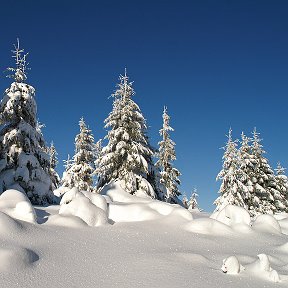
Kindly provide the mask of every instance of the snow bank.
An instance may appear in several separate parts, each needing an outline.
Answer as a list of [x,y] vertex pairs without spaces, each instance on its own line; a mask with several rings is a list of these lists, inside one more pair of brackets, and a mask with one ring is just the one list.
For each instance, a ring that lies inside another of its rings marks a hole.
[[28,198],[25,194],[19,191],[11,189],[10,189],[3,192],[0,197],[0,211],[1,211],[10,216],[14,218],[32,223],[36,223],[36,214],[34,208],[31,204],[30,200]]
[[14,219],[12,218],[8,215],[2,212],[0,212],[0,235],[1,237],[10,235],[14,235],[22,230],[22,225]]
[[68,227],[72,228],[76,228],[87,227],[88,225],[85,221],[80,218],[76,216],[71,215],[71,212],[68,216],[60,215],[53,215],[49,217],[46,223],[49,225],[58,226]]
[[221,211],[213,213],[210,217],[213,219],[217,220],[229,226],[232,226],[236,224],[241,224],[250,225],[251,220],[249,214],[247,210],[241,207],[232,205],[226,205]]
[[[107,204],[105,198],[100,195],[95,194],[88,192],[80,192],[77,188],[73,188],[66,193],[65,193],[61,201],[61,206],[59,212],[60,215],[65,216],[75,216],[81,219],[90,226],[99,226],[108,223],[107,210]],[[64,219],[54,217],[54,225],[56,221],[61,224]],[[75,222],[74,220],[70,220],[68,225],[76,225],[80,224]]]
[[233,232],[231,228],[227,225],[214,219],[206,218],[199,218],[192,221],[185,226],[185,230],[196,233],[211,235],[225,235],[230,234]]
[[285,218],[279,221],[278,222],[281,228],[282,233],[288,235],[288,218]]
[[25,248],[19,247],[7,247],[5,248],[0,248],[0,271],[9,273],[15,271],[29,267],[32,263],[38,260],[39,258],[37,254],[31,250]]
[[192,220],[193,218],[191,214],[188,210],[181,207],[180,206],[154,200],[146,196],[140,197],[127,193],[121,186],[120,181],[114,181],[102,187],[101,194],[107,197],[108,196],[112,201],[109,205],[109,219],[115,222],[131,222],[146,221],[151,220],[158,219],[164,216],[172,216],[177,219],[188,220]]
[[120,181],[112,181],[104,186],[101,190],[100,192],[102,195],[106,195],[110,197],[113,202],[123,202],[127,203],[132,202],[138,202],[147,203],[151,201],[151,198],[143,197],[138,197],[130,194],[123,189],[121,185]]
[[271,215],[266,214],[262,215],[258,215],[253,224],[252,223],[252,228],[257,231],[260,232],[271,233],[278,234],[282,232],[281,229],[281,228],[277,220]]

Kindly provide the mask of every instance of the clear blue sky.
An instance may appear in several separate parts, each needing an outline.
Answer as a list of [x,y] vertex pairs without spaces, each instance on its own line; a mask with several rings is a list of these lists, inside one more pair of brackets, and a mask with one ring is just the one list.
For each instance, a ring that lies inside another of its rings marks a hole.
[[[59,154],[58,172],[63,172],[62,160],[74,152],[74,138],[79,129],[78,122],[82,115],[94,134],[96,140],[105,136],[103,122],[112,108],[112,99],[107,99],[114,90],[119,74],[127,68],[137,94],[134,99],[139,105],[149,125],[148,133],[155,147],[160,139],[158,132],[162,124],[162,106],[167,105],[175,131],[171,136],[176,143],[177,160],[174,165],[183,173],[181,190],[189,195],[193,187],[198,187],[200,206],[211,212],[220,183],[215,182],[215,178],[221,167],[222,147],[226,140],[225,136],[231,125],[235,137],[239,137],[242,130],[249,134],[255,125],[261,134],[270,164],[274,167],[279,160],[288,168],[287,150],[288,146],[287,124],[288,70],[288,1],[244,1],[156,1],[55,1],[9,0],[1,2],[0,59],[1,71],[13,64],[10,51],[18,36],[22,45],[30,54],[31,70],[28,77],[29,83],[36,88],[39,120],[47,126],[43,131],[47,143],[53,140]],[[8,87],[11,81],[3,74],[0,80],[0,91]]]

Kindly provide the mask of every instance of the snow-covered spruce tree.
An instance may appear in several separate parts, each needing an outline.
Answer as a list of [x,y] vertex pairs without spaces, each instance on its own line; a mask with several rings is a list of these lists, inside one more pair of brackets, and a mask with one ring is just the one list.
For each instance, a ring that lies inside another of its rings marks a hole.
[[159,145],[158,160],[155,164],[160,170],[160,176],[161,174],[160,182],[162,185],[162,191],[164,195],[164,201],[171,203],[179,203],[177,196],[181,195],[178,186],[180,183],[179,177],[181,174],[177,169],[172,166],[172,161],[176,160],[175,143],[170,139],[169,131],[174,131],[174,129],[169,125],[170,117],[167,112],[167,107],[164,107],[163,116],[163,124],[162,129],[159,130],[160,135],[162,136],[162,140],[157,144]]
[[237,144],[238,140],[232,140],[232,130],[230,127],[228,136],[228,140],[225,147],[222,148],[225,150],[223,157],[223,164],[222,169],[217,176],[215,180],[222,180],[219,192],[220,196],[213,202],[217,206],[215,211],[219,211],[227,205],[230,204],[246,208],[245,201],[245,196],[247,193],[247,189],[241,180],[247,176],[243,172],[239,167],[239,153],[237,149]]
[[53,142],[51,142],[51,144],[49,148],[50,162],[50,167],[49,172],[52,182],[52,190],[54,190],[58,188],[60,183],[60,178],[58,174],[55,169],[58,163],[57,154],[58,156],[58,154],[55,147]]
[[131,194],[141,191],[153,198],[157,198],[157,195],[151,186],[153,185],[153,165],[152,160],[153,150],[150,145],[146,133],[147,128],[145,120],[141,112],[139,106],[131,99],[135,94],[135,92],[125,70],[124,76],[120,75],[120,82],[116,87],[116,91],[112,96],[114,99],[113,104],[113,108],[109,115],[105,121],[105,127],[110,129],[105,139],[109,141],[102,150],[101,154],[96,163],[97,167],[96,174],[99,175],[98,185],[98,189],[113,180],[120,180],[125,190]]
[[69,158],[66,163],[66,169],[63,174],[62,183],[62,187],[72,188],[75,187],[81,190],[92,192],[93,190],[93,175],[95,168],[94,162],[95,160],[95,147],[94,138],[92,133],[85,123],[83,116],[79,122],[80,129],[80,133],[76,135],[75,140],[75,154],[72,159],[72,162]]
[[185,193],[184,194],[182,200],[182,204],[184,208],[188,209],[188,199]]
[[286,168],[283,168],[279,162],[278,161],[277,167],[275,170],[276,174],[275,178],[276,182],[276,188],[280,195],[279,196],[276,205],[277,206],[279,211],[283,211],[288,212],[288,179],[285,173]]
[[24,55],[24,50],[20,48],[18,38],[17,43],[14,47],[12,58],[15,58],[16,68],[7,68],[13,74],[8,76],[14,80],[10,87],[5,90],[3,98],[0,105],[0,193],[7,189],[12,188],[25,192],[33,204],[41,204],[53,203],[54,197],[52,190],[52,181],[49,173],[50,165],[50,161],[45,142],[41,130],[37,123],[36,118],[37,108],[35,100],[35,89],[26,83],[28,66],[27,59],[28,53]]
[[199,197],[198,193],[197,195],[197,190],[198,189],[194,188],[193,193],[192,193],[188,203],[188,210],[191,212],[196,209],[200,211],[202,210],[200,209],[198,204],[197,197]]
[[276,188],[276,182],[274,173],[269,164],[267,159],[262,155],[266,153],[261,143],[262,139],[260,139],[259,134],[255,128],[253,132],[253,136],[251,150],[255,160],[252,177],[253,187],[253,193],[250,193],[250,197],[248,200],[248,206],[251,214],[269,214],[277,212],[276,202],[279,194]]

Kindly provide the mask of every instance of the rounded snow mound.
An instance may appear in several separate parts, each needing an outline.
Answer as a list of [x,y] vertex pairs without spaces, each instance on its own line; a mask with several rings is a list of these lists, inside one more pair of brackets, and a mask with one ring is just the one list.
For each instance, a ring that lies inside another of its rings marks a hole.
[[19,191],[12,189],[10,189],[3,192],[0,197],[0,211],[1,211],[10,216],[14,218],[32,223],[36,223],[36,214],[34,208],[31,203],[27,196],[23,193]]
[[33,251],[25,248],[19,247],[8,247],[4,248],[0,248],[0,271],[3,272],[12,272],[16,270],[27,268],[34,262],[38,260],[39,260],[39,256]]
[[[77,188],[73,188],[64,195],[61,201],[61,206],[59,212],[60,215],[65,216],[75,216],[81,219],[90,226],[99,226],[108,223],[107,210],[107,203],[105,207],[106,211],[97,206],[93,203],[98,203],[98,205],[103,206],[106,201],[101,195],[95,197],[95,198],[91,196],[92,201],[81,192],[79,192]],[[103,199],[100,200],[101,196]]]
[[131,202],[135,202],[139,203],[139,202],[143,203],[147,203],[151,201],[151,198],[146,195],[146,197],[138,197],[134,195],[132,195],[125,191],[122,187],[120,181],[112,181],[104,186],[100,191],[102,195],[106,195],[110,197],[113,202],[123,202],[127,203]]
[[111,199],[111,202],[109,204],[109,219],[115,222],[134,222],[154,220],[158,219],[164,216],[170,216],[176,220],[192,220],[193,218],[191,214],[188,210],[183,208],[178,205],[175,205],[155,200],[147,196],[140,197],[135,195],[131,195],[122,188],[120,181],[113,181],[105,185],[101,191],[101,194]]
[[270,233],[274,233],[278,234],[282,232],[281,229],[281,228],[278,222],[272,215],[264,214],[262,215],[258,215],[254,222],[252,226],[253,229],[260,232]]
[[281,228],[282,233],[288,235],[288,218],[285,218],[279,221],[278,222]]
[[85,222],[80,218],[76,216],[71,215],[67,216],[61,215],[57,214],[59,215],[53,215],[49,217],[48,216],[47,224],[50,225],[60,226],[65,227],[76,228],[87,227],[87,223]]
[[263,279],[268,280],[269,280],[273,282],[279,282],[280,280],[280,278],[278,272],[271,267],[269,259],[267,255],[265,254],[260,254],[256,256],[258,256],[258,259],[252,263],[246,266],[247,271],[248,271],[254,275],[259,275],[257,276]]
[[232,233],[232,229],[227,225],[214,219],[208,218],[199,218],[192,221],[186,225],[185,229],[188,231],[201,234],[214,235],[225,235],[230,234]]
[[249,226],[251,221],[250,216],[247,210],[241,207],[233,205],[228,205],[218,212],[213,213],[210,217],[211,218],[223,223],[229,226],[232,226],[242,224],[247,225]]
[[266,280],[274,282],[278,282],[280,281],[280,277],[277,271],[271,268],[269,257],[265,254],[260,254],[256,256],[258,257],[258,259],[247,265],[245,267],[241,265],[237,257],[235,256],[231,256],[223,260],[223,264],[221,268],[221,269],[224,273],[236,275],[245,270],[245,272],[251,275],[251,276],[255,276],[264,280]]
[[21,224],[14,219],[12,218],[8,215],[2,212],[0,212],[0,234],[1,236],[15,234],[21,231],[23,227],[22,226]]
[[238,274],[245,269],[239,262],[238,258],[235,256],[231,256],[223,260],[223,264],[221,268],[221,270],[225,273],[234,275],[232,274]]

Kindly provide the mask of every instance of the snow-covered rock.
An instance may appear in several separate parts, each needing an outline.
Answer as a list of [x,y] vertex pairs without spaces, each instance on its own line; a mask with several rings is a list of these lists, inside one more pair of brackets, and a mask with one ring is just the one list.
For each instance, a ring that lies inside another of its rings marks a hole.
[[31,203],[27,196],[23,193],[19,191],[11,189],[4,191],[0,196],[0,211],[1,211],[5,213],[14,218],[25,221],[33,223],[36,223],[36,214],[34,208]]

